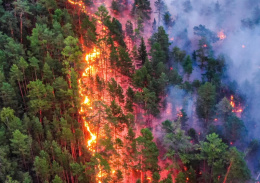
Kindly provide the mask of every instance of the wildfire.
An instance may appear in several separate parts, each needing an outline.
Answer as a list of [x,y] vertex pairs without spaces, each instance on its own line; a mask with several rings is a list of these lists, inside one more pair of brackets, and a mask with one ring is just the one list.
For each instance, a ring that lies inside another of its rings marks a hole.
[[222,29],[219,33],[218,31],[218,36],[220,40],[224,40],[226,37],[226,35],[225,35],[223,30]]
[[98,58],[96,57],[100,55],[100,51],[98,51],[95,47],[92,52],[88,54],[86,54],[85,59],[87,62],[88,62],[93,59],[94,59]]
[[81,7],[83,12],[86,13],[87,13],[85,4],[81,1],[81,0],[76,2],[72,0],[68,0],[68,1],[70,4],[77,5]]
[[100,51],[95,48],[89,53],[87,55],[86,53],[85,60],[87,64],[87,68],[86,66],[84,73],[81,75],[84,77],[86,76],[95,74],[94,63],[94,62],[100,55]]
[[235,104],[233,100],[234,100],[233,94],[232,96],[231,94],[231,99],[230,104],[234,109],[235,105]]
[[181,111],[177,114],[179,118],[182,118],[183,117],[183,113]]
[[87,141],[87,145],[91,151],[95,152],[96,151],[92,148],[92,144],[95,143],[96,143],[96,137],[97,139],[96,135],[94,135],[91,131],[89,126],[87,122],[85,122],[85,126],[90,134],[91,138]]
[[243,111],[243,110],[240,106],[236,107],[234,100],[234,96],[232,95],[231,94],[230,101],[230,105],[231,105],[233,109],[232,108],[232,112],[237,113],[242,113]]
[[[81,106],[79,113],[79,114],[86,113],[86,107],[89,107],[91,104],[91,100],[89,96],[86,96],[86,92],[82,83],[85,83],[85,80],[83,80],[86,76],[90,76],[94,74],[95,74],[95,69],[94,62],[100,54],[100,52],[98,49],[94,48],[94,49],[87,54],[86,53],[85,60],[87,64],[82,75],[82,79],[79,79],[78,84],[79,82],[79,93],[82,99]],[[81,118],[84,123],[85,129],[88,133],[90,137],[88,138],[90,139],[86,139],[86,143],[89,150],[94,154],[95,153],[94,144],[95,146],[97,140],[97,136],[93,133],[90,126],[90,122],[85,120],[85,117],[81,116]],[[71,0],[68,0],[68,3],[79,6],[81,9],[81,11],[87,14],[87,8],[82,0],[75,1]],[[98,169],[97,178],[96,176],[97,180],[98,183],[102,183],[102,176],[101,167],[99,163],[97,169]],[[83,41],[81,41],[82,45]]]
[[85,96],[85,99],[83,103],[88,105],[90,101],[87,96],[86,98]]

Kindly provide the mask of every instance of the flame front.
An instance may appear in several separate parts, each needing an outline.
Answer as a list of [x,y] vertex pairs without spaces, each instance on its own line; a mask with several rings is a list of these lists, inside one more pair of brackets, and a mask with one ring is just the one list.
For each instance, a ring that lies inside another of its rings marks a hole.
[[[85,58],[85,62],[87,63],[83,73],[81,79],[79,79],[79,92],[80,96],[82,99],[80,112],[78,113],[82,114],[86,114],[90,108],[91,110],[92,108],[92,101],[88,95],[88,91],[86,91],[86,86],[90,86],[90,82],[88,78],[88,76],[91,76],[96,74],[96,71],[94,62],[100,54],[100,50],[99,52],[95,47],[90,53],[86,54]],[[92,131],[89,122],[85,120],[83,116],[82,117],[83,122],[84,120],[84,125],[86,130],[89,134],[90,135],[90,139],[87,142],[87,146],[91,152],[95,153],[95,151],[93,147],[95,143],[96,144],[97,137]]]
[[[90,80],[91,76],[95,75],[96,73],[95,65],[95,61],[100,54],[100,53],[95,47],[91,52],[86,54],[84,62],[86,63],[86,66],[82,75],[78,82],[79,84],[79,92],[81,99],[82,97],[81,108],[79,114],[81,115],[81,119],[83,122],[85,130],[84,130],[88,136],[88,138],[86,138],[86,145],[89,150],[92,154],[96,153],[97,136],[95,132],[93,132],[93,127],[91,127],[91,121],[87,120],[85,116],[90,114],[92,109],[93,100],[91,97],[91,93],[89,90],[92,84]],[[98,171],[97,176],[96,178],[98,183],[101,183],[100,179],[102,178],[101,169],[100,165],[97,166]]]
[[69,0],[68,1],[69,3],[75,5],[77,5],[81,7],[83,12],[86,13],[87,13],[85,4],[81,1],[82,0],[75,2],[77,1]]
[[91,138],[87,141],[87,145],[92,152],[96,152],[95,151],[92,146],[93,143],[96,143],[96,137],[97,139],[96,135],[95,135],[92,133],[88,124],[88,122],[85,122],[85,126],[87,129],[87,130],[90,134]]

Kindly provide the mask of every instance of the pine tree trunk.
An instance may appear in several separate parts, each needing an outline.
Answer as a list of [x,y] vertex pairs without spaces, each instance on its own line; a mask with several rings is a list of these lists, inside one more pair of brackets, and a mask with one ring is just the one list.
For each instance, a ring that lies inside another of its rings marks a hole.
[[20,17],[20,31],[21,41],[21,45],[23,40],[22,37],[22,29],[23,25],[22,18],[23,12],[21,12]]
[[19,88],[21,93],[24,104],[25,105],[26,105],[25,102],[23,93],[21,87],[20,81],[18,81]]

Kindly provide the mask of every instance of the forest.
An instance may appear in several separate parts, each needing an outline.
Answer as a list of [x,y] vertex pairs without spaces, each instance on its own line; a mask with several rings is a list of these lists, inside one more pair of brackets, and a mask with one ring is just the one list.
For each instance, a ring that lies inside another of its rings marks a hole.
[[[7,183],[166,183],[241,183],[258,182],[260,174],[259,136],[253,134],[253,129],[257,135],[259,114],[251,112],[259,105],[259,88],[254,90],[253,85],[245,82],[246,90],[242,90],[239,82],[230,75],[231,59],[220,52],[221,42],[228,41],[228,31],[222,30],[216,32],[212,27],[201,24],[191,24],[186,28],[180,29],[183,20],[181,14],[176,15],[172,7],[179,5],[176,1],[161,0],[0,0],[0,182]],[[259,24],[260,16],[258,6],[251,17],[241,20],[240,24],[246,31],[255,29]],[[184,17],[196,9],[193,0],[185,0],[181,4]],[[212,9],[205,13],[207,17],[222,11],[224,5],[212,0]],[[241,49],[247,49],[247,45],[243,43]],[[250,91],[252,98],[245,93]]]

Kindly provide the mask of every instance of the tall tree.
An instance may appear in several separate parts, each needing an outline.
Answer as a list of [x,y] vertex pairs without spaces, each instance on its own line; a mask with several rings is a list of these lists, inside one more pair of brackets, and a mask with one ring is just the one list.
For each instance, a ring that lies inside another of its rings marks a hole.
[[187,74],[188,80],[193,70],[192,61],[189,55],[185,58],[185,59],[183,63],[183,68],[185,72]]
[[14,88],[8,83],[4,82],[3,81],[2,86],[0,89],[1,97],[3,102],[3,106],[6,107],[10,107],[14,109],[16,109],[18,105],[18,102]]
[[131,12],[133,16],[136,16],[142,18],[140,19],[148,20],[150,19],[151,9],[150,5],[150,1],[148,0],[135,0],[133,4],[132,11],[133,12]]
[[216,105],[217,111],[217,112],[221,118],[222,118],[226,121],[228,116],[231,115],[232,111],[232,106],[230,105],[230,101],[225,97]]
[[14,8],[15,6],[14,11],[15,15],[18,15],[19,16],[20,26],[20,40],[22,44],[23,41],[23,21],[24,23],[23,18],[24,14],[26,15],[31,14],[29,7],[28,1],[26,0],[18,0],[13,2]]
[[169,11],[168,10],[165,14],[164,12],[163,19],[164,23],[167,28],[168,28],[172,26],[173,26],[174,22],[172,19],[171,15]]
[[[216,174],[214,172],[214,170],[218,171],[218,168],[222,168],[223,170],[223,164],[225,159],[224,159],[227,154],[227,148],[228,146],[219,138],[217,134],[213,133],[206,136],[207,141],[203,142],[200,142],[201,154],[200,154],[202,159],[204,160],[203,169],[204,174],[205,172],[204,181],[208,182],[212,182],[213,176],[213,175],[216,176]],[[210,168],[207,171],[205,166],[205,162],[206,160]],[[209,174],[209,179],[208,176],[205,175]]]
[[37,80],[29,83],[27,86],[29,90],[29,92],[28,96],[30,100],[29,103],[29,108],[33,115],[39,113],[40,117],[40,120],[42,120],[42,112],[47,110],[50,109],[51,105],[52,96],[53,88],[48,85],[44,85],[41,80]]
[[215,103],[216,91],[215,86],[210,83],[207,82],[198,89],[198,95],[197,104],[197,108],[196,106],[197,113],[199,117],[204,119],[207,126],[207,124],[211,118],[214,110]]
[[146,49],[145,43],[143,37],[141,39],[140,47],[139,45],[138,52],[138,58],[141,62],[143,66],[146,60],[147,55],[148,56]]
[[168,35],[162,26],[159,26],[158,29],[158,31],[153,34],[149,40],[150,46],[151,46],[156,42],[160,44],[161,48],[164,52],[166,59],[167,61],[169,58],[169,47],[171,43],[169,41]]
[[[153,137],[152,133],[149,129],[145,128],[141,130],[141,136],[139,136],[136,140],[139,147],[138,147],[140,155],[141,156],[139,160],[140,162],[140,170],[143,172],[149,171],[152,173],[157,172],[158,170],[158,161],[159,151],[155,143],[152,141],[154,137]],[[144,177],[146,176],[142,175],[140,176],[144,176]],[[140,178],[143,179],[143,177]]]
[[9,141],[11,141],[12,153],[16,155],[22,159],[22,162],[25,168],[28,168],[27,165],[28,162],[27,162],[30,158],[30,156],[32,141],[31,137],[30,137],[27,135],[22,134],[19,130],[15,130],[13,133],[13,138]]
[[160,26],[160,22],[162,17],[161,17],[164,13],[166,9],[166,4],[165,6],[164,0],[156,0],[154,3],[156,9],[156,13],[158,13],[158,26]]

